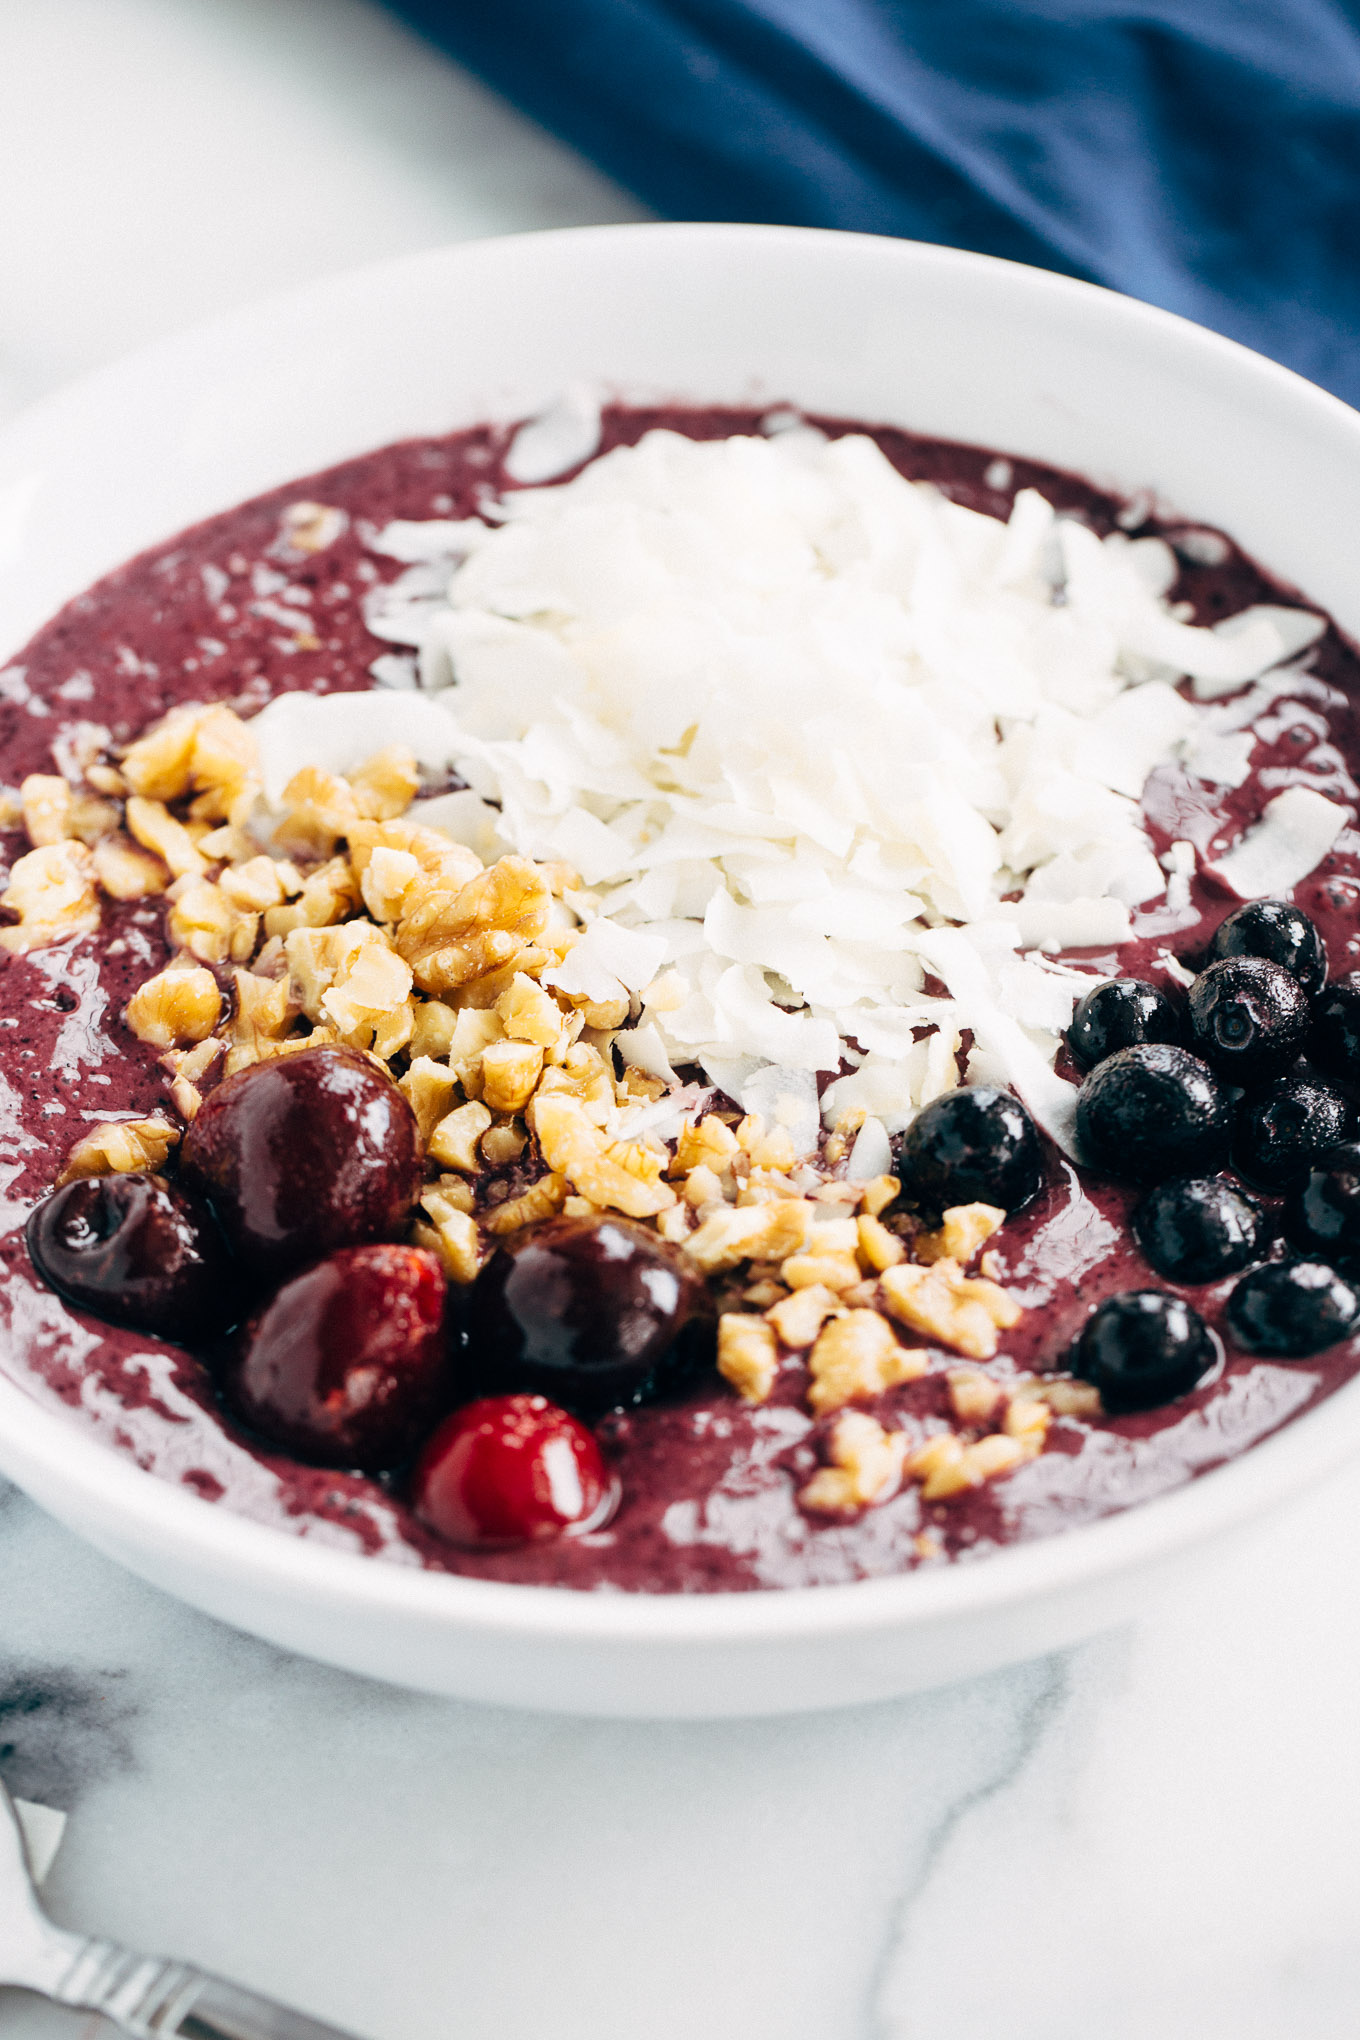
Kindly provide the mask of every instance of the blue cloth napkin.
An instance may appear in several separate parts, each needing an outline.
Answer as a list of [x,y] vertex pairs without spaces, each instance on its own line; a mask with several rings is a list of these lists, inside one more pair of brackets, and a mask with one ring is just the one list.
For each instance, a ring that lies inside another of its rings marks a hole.
[[1104,283],[1212,326],[1284,362],[1360,406],[1360,0],[661,0],[396,0],[395,11],[666,216],[787,222],[898,234],[995,253]]

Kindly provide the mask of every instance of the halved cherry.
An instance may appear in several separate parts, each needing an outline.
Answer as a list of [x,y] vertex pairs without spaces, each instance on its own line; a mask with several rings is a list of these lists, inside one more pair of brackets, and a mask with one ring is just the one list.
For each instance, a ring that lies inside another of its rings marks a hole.
[[374,1244],[343,1249],[288,1281],[246,1329],[224,1382],[229,1400],[252,1427],[298,1456],[321,1464],[379,1471],[407,1459],[437,1416],[446,1390],[446,1359],[443,1326],[446,1286],[437,1258],[423,1249],[393,1244]]

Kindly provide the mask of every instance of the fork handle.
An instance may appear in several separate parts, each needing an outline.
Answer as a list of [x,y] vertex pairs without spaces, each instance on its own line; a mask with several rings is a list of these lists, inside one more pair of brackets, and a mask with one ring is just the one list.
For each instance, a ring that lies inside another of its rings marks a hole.
[[75,1959],[50,1994],[60,2002],[101,2013],[139,2040],[355,2040],[353,2035],[187,1965],[138,1956],[109,1942],[67,1941]]
[[353,2040],[338,2029],[210,1975],[186,1971],[188,1991],[171,2009],[174,2023],[159,2023],[150,2029],[161,2040],[176,2036],[178,2040]]

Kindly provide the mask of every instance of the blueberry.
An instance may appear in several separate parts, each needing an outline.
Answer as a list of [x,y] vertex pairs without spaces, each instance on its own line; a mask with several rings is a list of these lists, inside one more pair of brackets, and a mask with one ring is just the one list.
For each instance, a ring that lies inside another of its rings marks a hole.
[[1147,1042],[1174,1043],[1180,1039],[1180,1018],[1168,998],[1152,984],[1133,978],[1117,978],[1098,985],[1079,1002],[1067,1037],[1073,1054],[1084,1069],[1092,1067],[1120,1049]]
[[1075,1109],[1078,1138],[1086,1161],[1112,1175],[1139,1181],[1212,1171],[1226,1160],[1231,1124],[1229,1094],[1204,1062],[1184,1049],[1168,1044],[1144,1044],[1116,1052],[1085,1077]]
[[1233,1150],[1234,1166],[1247,1181],[1266,1191],[1284,1191],[1309,1167],[1318,1154],[1345,1141],[1353,1128],[1353,1113],[1342,1093],[1312,1077],[1290,1077],[1281,1079],[1245,1103],[1239,1111]]
[[1098,1388],[1107,1411],[1117,1414],[1153,1408],[1190,1392],[1214,1366],[1218,1357],[1215,1341],[1201,1318],[1183,1299],[1159,1290],[1138,1290],[1111,1297],[1095,1309],[1083,1329],[1077,1348],[1075,1372]]
[[1309,999],[1297,979],[1280,965],[1256,956],[1229,957],[1208,966],[1189,989],[1187,1007],[1192,1046],[1231,1083],[1251,1086],[1268,1080],[1289,1070],[1303,1050],[1310,1017]]
[[1324,988],[1314,1001],[1308,1052],[1311,1060],[1325,1073],[1342,1078],[1360,1079],[1360,972],[1352,972],[1338,978]]
[[1024,1105],[1010,1093],[984,1085],[958,1089],[933,1101],[915,1118],[902,1140],[899,1169],[906,1197],[933,1216],[953,1206],[981,1201],[1013,1212],[1028,1202],[1039,1189],[1043,1175],[1043,1149],[1037,1129]]
[[1320,1254],[1345,1265],[1360,1266],[1360,1144],[1347,1143],[1318,1156],[1314,1165],[1293,1187],[1285,1205],[1284,1224],[1289,1238],[1304,1251]]
[[1132,1227],[1141,1250],[1157,1272],[1170,1280],[1195,1284],[1211,1282],[1243,1268],[1263,1254],[1271,1236],[1265,1215],[1256,1203],[1221,1177],[1171,1179],[1149,1191],[1132,1215]]
[[1277,898],[1253,901],[1230,913],[1214,933],[1208,952],[1211,961],[1245,955],[1267,959],[1289,972],[1310,996],[1319,991],[1327,980],[1327,953],[1321,934],[1310,918],[1292,903]]
[[1360,1315],[1360,1292],[1329,1266],[1316,1260],[1270,1263],[1243,1277],[1228,1300],[1227,1319],[1234,1338],[1249,1351],[1285,1358],[1305,1357],[1336,1343],[1350,1333]]

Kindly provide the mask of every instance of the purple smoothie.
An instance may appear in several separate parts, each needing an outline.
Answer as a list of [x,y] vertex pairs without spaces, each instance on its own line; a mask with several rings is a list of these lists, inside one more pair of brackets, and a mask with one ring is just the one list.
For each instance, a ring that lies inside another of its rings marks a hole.
[[[1222,1464],[1348,1380],[1360,1364],[1356,1340],[1303,1362],[1265,1362],[1225,1346],[1224,1366],[1191,1396],[1151,1413],[1090,1423],[1058,1417],[1043,1455],[969,1497],[926,1506],[915,1486],[848,1523],[811,1518],[795,1499],[818,1455],[803,1369],[785,1368],[770,1403],[749,1409],[715,1375],[702,1378],[680,1399],[609,1418],[598,1428],[624,1499],[604,1531],[538,1548],[475,1554],[443,1545],[417,1524],[394,1487],[369,1478],[309,1468],[260,1445],[218,1408],[207,1371],[182,1350],[73,1312],[35,1278],[22,1242],[23,1217],[51,1185],[63,1154],[93,1121],[164,1104],[156,1058],[118,1020],[129,995],[167,958],[160,903],[105,907],[101,932],[25,958],[0,954],[4,1089],[0,1094],[0,1363],[41,1402],[53,1404],[155,1473],[249,1516],[338,1547],[482,1577],[598,1589],[691,1592],[842,1582],[968,1557],[1126,1508]],[[482,428],[445,439],[414,441],[367,455],[214,518],[123,567],[67,606],[0,677],[0,730],[9,781],[52,768],[52,745],[93,721],[124,742],[179,700],[223,700],[247,714],[281,691],[363,689],[381,645],[363,624],[364,594],[400,569],[365,550],[364,536],[393,518],[466,517],[501,490],[509,430]],[[991,1242],[1001,1279],[1027,1312],[1002,1348],[1019,1369],[1060,1369],[1093,1303],[1117,1290],[1166,1285],[1137,1253],[1126,1222],[1137,1193],[1075,1169],[1051,1151],[1046,1189]],[[1331,626],[1290,694],[1265,717],[1250,779],[1226,795],[1170,767],[1153,774],[1142,803],[1155,851],[1186,838],[1203,850],[1235,836],[1283,786],[1297,783],[1354,803],[1360,658]],[[871,432],[896,468],[973,508],[1005,517],[1017,490],[1031,486],[1099,531],[1134,527],[1134,510],[1076,477],[1037,464],[883,428]],[[1135,528],[1176,544],[1183,570],[1172,595],[1208,623],[1257,601],[1297,601],[1226,540],[1170,516],[1148,513]],[[1201,876],[1180,922],[1162,910],[1135,917],[1135,940],[1090,962],[1165,985],[1164,952],[1194,964],[1235,899]],[[1294,896],[1325,936],[1334,973],[1357,964],[1360,838],[1349,832]],[[617,409],[605,415],[605,450],[660,424],[701,439],[757,430],[757,412]],[[281,511],[304,497],[346,510],[350,528],[324,551],[300,562],[277,547]],[[870,1412],[946,1415],[942,1372],[891,1391]],[[1228,1282],[1183,1292],[1220,1333]],[[10,862],[28,845],[11,831],[2,849]],[[830,434],[867,428],[818,418]]]

